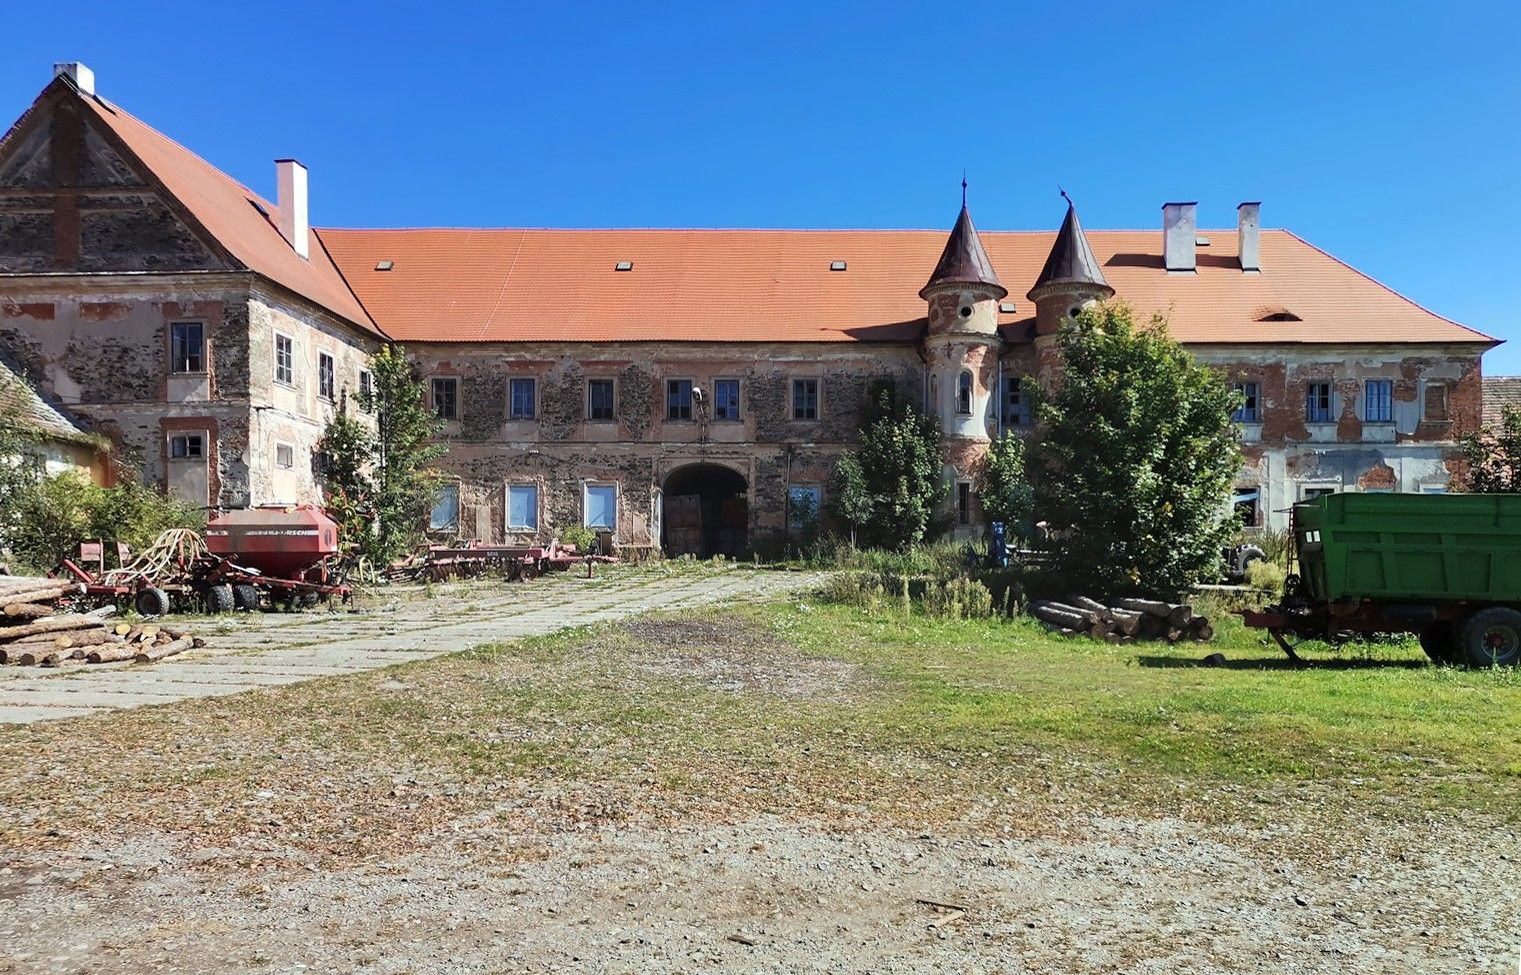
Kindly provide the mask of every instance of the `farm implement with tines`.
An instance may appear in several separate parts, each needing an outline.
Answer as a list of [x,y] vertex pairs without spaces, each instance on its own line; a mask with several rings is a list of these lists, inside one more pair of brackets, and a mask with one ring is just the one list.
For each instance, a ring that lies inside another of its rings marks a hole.
[[204,611],[210,613],[267,608],[299,609],[336,596],[347,600],[352,591],[337,569],[337,526],[323,511],[310,505],[287,508],[258,508],[229,512],[209,519],[204,537],[186,528],[166,531],[145,551],[120,568],[94,572],[67,558],[53,574],[71,577],[85,586],[85,601],[131,606],[144,616],[159,616],[174,611]]
[[552,541],[544,544],[522,545],[489,545],[472,541],[461,546],[429,545],[426,560],[416,569],[419,576],[433,582],[498,574],[509,581],[530,581],[550,571],[563,571],[579,565],[590,567],[595,564],[616,562],[612,557],[579,552],[576,546]]

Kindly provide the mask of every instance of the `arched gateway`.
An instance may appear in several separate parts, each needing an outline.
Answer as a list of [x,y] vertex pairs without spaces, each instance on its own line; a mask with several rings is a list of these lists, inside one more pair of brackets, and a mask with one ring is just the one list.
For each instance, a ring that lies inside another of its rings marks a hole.
[[748,486],[745,476],[728,467],[710,463],[694,463],[677,468],[666,477],[662,490],[661,546],[668,556],[689,554],[704,558],[716,555],[737,556],[747,550],[749,517]]

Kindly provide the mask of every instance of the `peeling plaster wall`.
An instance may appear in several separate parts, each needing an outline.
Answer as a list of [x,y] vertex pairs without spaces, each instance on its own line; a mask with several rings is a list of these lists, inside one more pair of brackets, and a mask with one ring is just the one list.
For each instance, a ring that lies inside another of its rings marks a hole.
[[[305,302],[275,289],[259,288],[250,296],[248,329],[251,448],[246,453],[251,504],[321,503],[322,492],[315,459],[317,445],[327,425],[341,408],[364,419],[358,403],[359,375],[380,343],[362,336]],[[276,380],[275,343],[277,334],[292,339],[292,382],[286,383]],[[320,396],[318,368],[322,353],[334,359],[334,397]],[[290,446],[290,466],[282,466],[279,446]]]
[[[44,391],[60,400],[113,442],[115,459],[147,484],[164,484],[167,477],[167,437],[172,433],[206,433],[207,475],[202,481],[216,487],[208,503],[231,506],[247,503],[248,479],[244,461],[248,433],[247,274],[159,279],[55,278],[0,278],[0,344]],[[193,376],[170,377],[169,324],[179,321],[196,321],[205,325],[207,372]]]
[[[872,383],[888,381],[901,396],[920,402],[923,364],[915,350],[908,346],[674,343],[410,344],[406,347],[425,378],[450,375],[459,379],[459,417],[443,431],[449,450],[441,464],[460,484],[460,533],[487,541],[527,540],[506,530],[506,483],[538,484],[540,504],[538,539],[548,539],[564,526],[581,524],[585,483],[618,484],[618,540],[625,545],[659,545],[652,533],[659,488],[673,471],[692,463],[716,463],[742,473],[748,482],[751,538],[783,533],[787,484],[826,484],[833,462],[856,441]],[[667,419],[666,381],[688,379],[710,399],[715,379],[740,381],[740,420]],[[791,419],[791,380],[819,380],[820,417],[810,421]],[[515,377],[535,380],[536,416],[533,420],[508,419],[508,383]],[[607,378],[614,382],[615,418],[609,422],[588,420],[587,381]]]

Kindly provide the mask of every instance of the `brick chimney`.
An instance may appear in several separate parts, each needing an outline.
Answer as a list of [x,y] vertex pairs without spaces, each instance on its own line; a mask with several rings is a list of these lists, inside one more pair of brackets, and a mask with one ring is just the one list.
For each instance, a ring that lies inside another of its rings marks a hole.
[[81,62],[60,62],[53,65],[53,74],[55,78],[61,75],[67,75],[84,95],[95,95],[95,79],[94,72]]
[[1197,202],[1175,202],[1163,204],[1164,256],[1164,266],[1168,272],[1184,272],[1191,273],[1196,271],[1197,221]]
[[304,259],[309,258],[308,170],[302,164],[293,159],[276,160],[277,172],[277,226],[297,254]]
[[1260,261],[1260,202],[1244,202],[1238,205],[1238,234],[1240,263],[1243,272],[1257,272],[1261,270]]

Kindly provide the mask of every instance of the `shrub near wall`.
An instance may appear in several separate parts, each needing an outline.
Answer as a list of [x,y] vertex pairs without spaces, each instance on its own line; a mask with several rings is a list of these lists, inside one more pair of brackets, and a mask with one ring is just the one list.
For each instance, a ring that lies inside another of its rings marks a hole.
[[37,479],[8,498],[3,520],[10,528],[9,546],[18,564],[46,572],[77,552],[80,541],[97,540],[124,542],[136,551],[148,547],[165,529],[180,528],[205,529],[205,512],[131,480],[110,488],[99,487],[73,471]]

